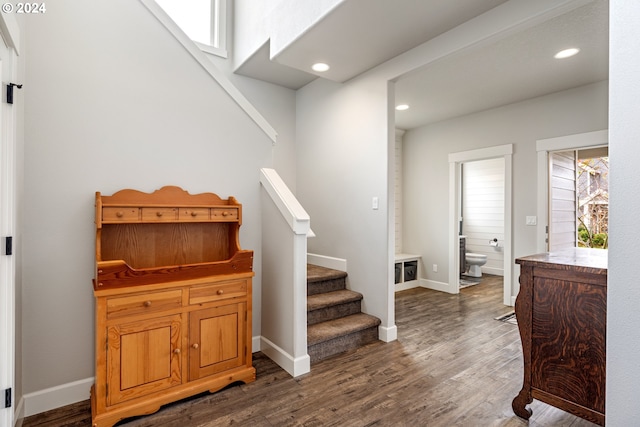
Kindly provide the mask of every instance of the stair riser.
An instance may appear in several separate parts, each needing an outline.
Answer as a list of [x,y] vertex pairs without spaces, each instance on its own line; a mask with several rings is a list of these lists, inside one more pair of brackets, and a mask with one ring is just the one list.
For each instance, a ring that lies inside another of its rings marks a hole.
[[345,278],[341,278],[337,279],[334,279],[309,283],[307,285],[307,295],[314,295],[339,290],[346,289],[346,283]]
[[307,312],[307,324],[310,325],[316,324],[324,321],[336,319],[361,312],[361,301],[354,301],[346,303],[327,307]]
[[339,337],[320,343],[308,347],[308,355],[309,353],[311,363],[320,361],[337,354],[351,350],[376,341],[378,340],[378,329],[377,326],[359,331],[354,333]]

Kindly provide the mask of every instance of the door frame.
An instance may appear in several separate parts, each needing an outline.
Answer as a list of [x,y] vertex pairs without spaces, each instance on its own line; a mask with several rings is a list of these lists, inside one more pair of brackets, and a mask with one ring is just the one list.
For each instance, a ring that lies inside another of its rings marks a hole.
[[[0,391],[10,387],[12,400],[10,408],[0,408],[0,425],[13,426],[15,421],[17,396],[15,384],[15,328],[16,264],[15,255],[6,255],[4,246],[0,255]],[[13,254],[15,254],[16,232],[16,196],[17,188],[16,177],[17,173],[16,158],[16,116],[15,105],[7,104],[3,98],[0,102],[0,232],[3,247],[7,236],[13,236]],[[20,30],[14,15],[2,13],[0,17],[0,28],[2,56],[0,60],[0,72],[7,64],[8,66],[0,79],[2,86],[0,93],[5,96],[5,84],[14,81],[18,75],[17,61],[20,49]]]
[[536,244],[537,252],[548,252],[548,242],[547,229],[549,221],[549,153],[555,151],[572,150],[591,147],[604,146],[609,144],[609,140],[608,129],[582,133],[539,140],[536,141],[537,161],[537,210],[538,224],[536,232]]
[[455,293],[459,293],[460,288],[459,281],[460,262],[459,257],[459,230],[460,206],[461,164],[466,162],[499,158],[504,158],[504,249],[503,274],[503,303],[511,307],[514,303],[512,288],[513,267],[514,263],[512,252],[512,171],[513,143],[491,147],[449,154],[449,284]]

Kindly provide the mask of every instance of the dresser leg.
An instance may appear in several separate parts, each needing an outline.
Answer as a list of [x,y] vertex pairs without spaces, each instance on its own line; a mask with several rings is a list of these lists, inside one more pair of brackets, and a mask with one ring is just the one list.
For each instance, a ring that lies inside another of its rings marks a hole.
[[526,407],[526,406],[532,402],[532,398],[531,393],[523,388],[517,396],[513,399],[512,404],[512,408],[515,414],[520,417],[524,419],[528,420],[532,414],[532,410]]

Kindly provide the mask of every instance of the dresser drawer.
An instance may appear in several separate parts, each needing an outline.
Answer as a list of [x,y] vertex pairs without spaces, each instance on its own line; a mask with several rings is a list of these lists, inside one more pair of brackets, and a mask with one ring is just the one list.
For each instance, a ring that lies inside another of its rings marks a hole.
[[219,221],[238,221],[238,208],[211,208],[211,219]]
[[107,301],[107,318],[110,319],[149,313],[153,313],[182,307],[182,289],[148,293],[120,297],[110,298]]
[[247,280],[234,280],[232,281],[220,282],[194,287],[189,290],[189,304],[201,304],[226,299],[244,297],[247,295]]
[[103,207],[102,212],[102,222],[125,222],[138,221],[140,218],[140,212],[139,208],[127,207]]
[[181,208],[179,211],[179,221],[208,221],[210,218],[210,208]]
[[160,222],[165,221],[176,221],[178,218],[178,208],[142,208],[142,221],[156,221]]

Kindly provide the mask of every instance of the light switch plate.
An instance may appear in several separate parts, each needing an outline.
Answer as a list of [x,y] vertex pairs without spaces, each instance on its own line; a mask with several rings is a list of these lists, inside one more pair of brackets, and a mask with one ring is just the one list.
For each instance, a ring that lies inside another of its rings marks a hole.
[[534,226],[537,225],[537,217],[535,216],[526,216],[526,225],[530,226]]

